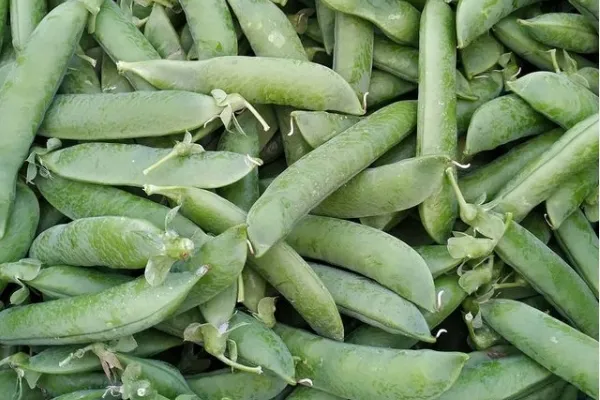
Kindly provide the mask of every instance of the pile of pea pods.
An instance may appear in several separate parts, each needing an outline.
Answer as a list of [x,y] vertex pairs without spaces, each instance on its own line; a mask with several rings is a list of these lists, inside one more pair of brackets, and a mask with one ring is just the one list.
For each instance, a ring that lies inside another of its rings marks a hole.
[[0,0],[0,400],[599,400],[599,251],[598,1],[585,0]]

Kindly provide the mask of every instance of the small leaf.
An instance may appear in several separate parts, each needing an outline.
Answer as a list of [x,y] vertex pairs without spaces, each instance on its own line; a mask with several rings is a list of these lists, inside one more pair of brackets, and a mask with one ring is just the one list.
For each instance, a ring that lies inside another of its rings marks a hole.
[[20,305],[26,301],[29,297],[30,292],[28,288],[27,287],[23,285],[21,288],[13,292],[10,297],[10,303],[13,305]]
[[238,351],[236,342],[228,338],[227,343],[227,350],[229,357],[232,361],[236,362],[238,358]]
[[169,210],[165,218],[165,231],[168,231],[170,226],[172,222],[179,212],[181,205],[179,205]]
[[42,374],[39,372],[28,370],[24,370],[24,378],[31,389],[35,389],[37,385],[37,383]]
[[147,282],[152,286],[157,286],[163,283],[167,276],[175,260],[168,256],[158,255],[150,258],[146,266],[144,274]]
[[135,339],[133,335],[130,335],[117,339],[114,345],[108,346],[112,349],[117,352],[130,352],[136,349],[138,345],[137,341]]

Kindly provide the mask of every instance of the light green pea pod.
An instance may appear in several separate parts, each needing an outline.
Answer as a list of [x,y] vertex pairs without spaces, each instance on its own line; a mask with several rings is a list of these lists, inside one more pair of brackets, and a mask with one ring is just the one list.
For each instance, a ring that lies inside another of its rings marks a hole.
[[412,47],[397,44],[379,36],[376,36],[374,41],[373,54],[373,66],[381,70],[389,73],[409,82],[418,83],[418,62],[419,54],[418,50]]
[[594,27],[585,16],[575,13],[546,13],[530,19],[522,20],[518,20],[528,34],[538,41],[553,48],[558,48],[579,53],[597,53],[599,44],[598,33]]
[[411,82],[406,81],[386,72],[373,69],[371,73],[371,80],[369,85],[368,94],[366,98],[366,105],[368,109],[379,106],[399,98],[400,97],[405,94],[414,91],[417,87],[417,85]]
[[285,159],[288,166],[293,164],[307,154],[312,151],[312,147],[306,142],[301,134],[295,133],[296,129],[291,114],[295,110],[289,107],[277,107],[275,111],[277,116],[279,126],[282,127],[280,130],[281,139],[283,147]]
[[167,15],[163,6],[157,3],[153,3],[152,11],[145,24],[144,29],[144,35],[160,55],[163,59],[184,60],[185,54],[179,41],[179,37]]
[[102,389],[105,393],[107,387],[113,384],[106,376],[104,373],[91,372],[93,373],[85,373],[58,375],[42,375],[38,381],[37,386],[50,396],[56,397],[78,391],[85,390]]
[[387,232],[396,226],[404,220],[409,216],[409,210],[404,210],[406,211],[402,211],[391,213],[375,216],[371,216],[363,217],[359,219],[361,224],[365,225]]
[[497,41],[491,34],[482,34],[471,43],[459,51],[461,62],[467,78],[471,79],[478,75],[488,71],[498,64],[499,59],[504,52],[504,48],[502,44]]
[[577,75],[581,76],[587,81],[589,88],[592,92],[598,96],[599,80],[599,72],[598,68],[589,67],[585,67],[578,70]]
[[497,71],[492,72],[474,77],[470,82],[470,86],[473,94],[479,99],[472,101],[461,99],[457,99],[456,109],[457,117],[457,129],[459,134],[466,132],[473,114],[479,107],[500,95],[503,89],[503,84],[502,73]]
[[370,22],[364,20],[357,17],[339,12],[336,12],[335,23],[335,43],[333,53],[333,70],[339,74],[351,85],[359,99],[363,99],[368,92],[370,82],[373,57],[373,42],[374,38],[373,27]]
[[[597,380],[599,363],[598,358],[598,342],[564,323],[544,313],[522,303],[511,300],[491,300],[480,305],[481,310],[484,320],[496,331],[516,347],[535,361],[592,397],[598,397],[598,389]],[[556,341],[562,343],[564,351],[556,351]],[[550,340],[540,341],[539,337],[546,337]]]
[[17,261],[26,255],[29,247],[35,236],[36,230],[40,217],[40,210],[38,201],[33,191],[25,184],[17,182],[15,202],[8,219],[4,236],[0,240],[0,263],[12,262]]
[[258,313],[260,301],[266,298],[267,283],[257,272],[250,268],[244,268],[242,272],[242,277],[244,292],[244,296],[242,303],[254,314]]
[[275,396],[283,390],[287,384],[284,380],[267,371],[260,375],[239,371],[232,372],[228,369],[223,369],[205,373],[186,377],[186,380],[191,389],[202,399],[220,399],[227,398],[239,400],[259,400],[268,399]]
[[287,400],[343,400],[343,398],[328,393],[311,387],[303,386],[299,386],[288,396],[284,398]]
[[364,19],[372,23],[380,29],[384,34],[395,42],[417,46],[418,42],[419,30],[418,31],[420,12],[409,3],[401,0],[377,3],[373,3],[365,0],[323,0],[326,5],[337,11]]
[[68,64],[66,73],[59,89],[59,93],[66,94],[91,94],[102,93],[100,82],[96,73],[95,66],[98,61],[86,56],[80,48],[78,48]]
[[102,60],[100,77],[101,83],[101,88],[103,93],[125,93],[134,91],[134,89],[126,78],[118,73],[115,63],[107,54],[103,54]]
[[474,95],[469,82],[460,70],[456,69],[456,93],[457,99],[462,99],[472,101],[477,100],[477,96]]
[[427,246],[418,246],[414,248],[425,261],[433,277],[435,278],[448,272],[459,266],[463,262],[463,258],[454,258],[448,251],[448,247],[445,245],[431,245]]
[[472,116],[467,133],[465,146],[463,151],[466,156],[471,156],[480,152],[493,149],[499,146],[525,137],[537,135],[552,129],[555,125],[543,115],[539,113],[524,100],[514,94],[510,94],[493,99],[479,107]]
[[302,111],[299,110],[291,112],[291,116],[296,126],[306,141],[312,148],[316,148],[361,120],[361,117],[317,111]]
[[34,30],[47,13],[47,5],[45,0],[10,0],[10,23],[13,49],[20,53],[24,48]]
[[212,0],[208,2],[199,3],[191,0],[183,0],[180,3],[185,13],[190,36],[193,42],[194,55],[201,60],[216,57],[238,55],[238,43],[231,15],[225,0]]
[[349,316],[393,334],[399,334],[430,343],[435,342],[435,338],[430,334],[427,323],[418,308],[393,292],[361,276],[320,264],[309,263],[331,293],[341,313]]
[[315,0],[315,8],[318,25],[321,31],[323,43],[327,54],[331,55],[333,51],[335,42],[335,23],[336,13],[326,5],[323,0]]

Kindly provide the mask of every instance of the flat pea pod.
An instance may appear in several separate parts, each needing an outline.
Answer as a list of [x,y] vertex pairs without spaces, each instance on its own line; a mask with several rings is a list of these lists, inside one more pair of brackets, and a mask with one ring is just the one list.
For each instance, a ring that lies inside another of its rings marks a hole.
[[598,29],[599,5],[595,1],[591,0],[569,0],[569,3],[575,7],[582,15],[586,16],[593,25]]
[[52,172],[67,179],[106,185],[120,185],[142,187],[147,184],[161,185],[176,184],[207,188],[215,188],[225,186],[237,181],[255,169],[258,165],[246,156],[231,152],[209,151],[188,152],[182,156],[171,157],[173,153],[170,149],[146,147],[142,145],[94,142],[81,144],[51,152],[40,156],[41,163]]
[[548,46],[555,48],[559,48],[579,53],[597,53],[599,44],[598,33],[594,27],[585,16],[575,13],[545,13],[530,19],[522,20],[518,20],[528,34],[538,41]]
[[386,233],[370,227],[343,220],[309,215],[297,222],[292,231],[285,240],[303,257],[325,261],[331,264],[338,265],[373,279],[408,300],[427,310],[434,310],[435,293],[433,280],[425,262],[415,251],[403,242]]
[[374,42],[373,53],[373,66],[381,70],[392,74],[410,82],[418,83],[418,65],[419,51],[412,47],[399,45],[376,35]]
[[504,87],[502,73],[498,71],[493,71],[488,73],[477,76],[469,81],[470,86],[473,93],[479,99],[473,101],[461,99],[457,99],[456,109],[457,117],[457,129],[459,134],[466,132],[473,114],[479,107],[500,95]]
[[50,396],[56,397],[62,395],[82,390],[102,389],[104,392],[106,387],[110,386],[111,382],[104,373],[94,373],[83,373],[60,375],[42,375],[38,381],[37,386]]
[[373,69],[371,73],[371,79],[369,85],[368,94],[366,97],[366,104],[368,109],[381,106],[398,99],[405,94],[411,92],[417,88],[417,84],[406,81],[386,72]]
[[18,182],[16,188],[15,202],[7,221],[4,237],[0,238],[0,264],[8,262],[14,262],[24,257],[27,253],[29,247],[35,236],[36,230],[40,217],[40,210],[38,201],[33,191],[25,184]]
[[[95,19],[95,25],[94,38],[102,47],[106,53],[114,62],[125,61],[132,61],[159,60],[161,56],[134,23],[131,18],[126,15],[114,1],[110,0],[104,0],[98,14]],[[143,79],[138,77],[133,74],[124,74],[135,89],[149,91],[156,89]]]
[[290,126],[291,130],[288,134],[287,129],[280,129],[280,134],[284,152],[284,156],[288,167],[297,161],[307,154],[312,151],[312,147],[305,141],[302,135],[293,133],[296,129],[292,124],[294,123],[291,118],[291,114],[294,109],[289,107],[277,107],[276,112],[279,126],[284,127]]
[[291,117],[305,140],[312,148],[316,148],[323,144],[332,138],[360,121],[361,117],[332,113],[321,111],[306,111],[296,110],[291,113]]
[[100,82],[96,74],[94,67],[89,59],[85,58],[83,51],[81,49],[77,49],[75,54],[71,59],[67,67],[67,71],[59,88],[58,92],[64,94],[93,94],[102,92]]
[[598,68],[589,67],[585,67],[578,70],[577,74],[585,79],[588,83],[589,88],[594,94],[598,96],[599,92],[599,72]]
[[[599,397],[597,380],[599,363],[598,356],[598,342],[564,323],[532,307],[516,301],[504,299],[498,299],[489,301],[480,305],[481,312],[484,320],[496,331],[529,357],[549,370],[594,398]],[[557,351],[556,342],[561,343],[563,351]],[[541,336],[548,340],[540,340]]]
[[420,15],[419,11],[409,3],[401,0],[388,0],[376,2],[372,2],[367,0],[323,0],[326,5],[337,11],[364,19],[372,23],[380,29],[384,34],[395,42],[417,46],[418,42],[419,30],[418,28]]
[[[420,28],[419,55],[419,98],[417,116],[417,156],[437,154],[446,156],[452,159],[456,158],[457,144],[456,96],[456,45],[454,31],[454,15],[449,5],[441,0],[432,0],[427,2],[423,12]],[[445,179],[443,184],[427,199],[419,205],[419,212],[423,225],[430,236],[438,243],[444,243],[450,235],[457,213],[456,200],[448,183]]]
[[285,381],[271,373],[267,371],[260,375],[241,371],[232,371],[228,369],[218,370],[186,377],[187,382],[191,389],[202,399],[216,399],[229,398],[239,400],[260,400],[272,398],[282,391],[286,385]]
[[[170,273],[164,283],[158,286],[150,286],[143,277],[127,283],[111,288],[99,293],[10,308],[0,312],[0,343],[38,344],[44,345],[74,344],[108,340],[142,331],[161,321],[173,313],[193,286],[198,282],[205,270],[194,273]],[[119,317],[116,321],[115,314]]]
[[[311,152],[295,163],[278,176],[248,212],[249,237],[255,249],[256,256],[260,257],[278,241],[287,235],[292,229],[294,224],[325,198],[401,140],[413,129],[415,123],[416,105],[411,101],[395,103],[379,110]],[[288,208],[287,204],[295,204]]]
[[474,113],[469,124],[464,151],[465,155],[470,156],[486,150],[491,150],[503,144],[525,137],[537,135],[552,129],[555,125],[543,115],[539,113],[524,100],[514,94],[510,94],[493,99],[479,107]]
[[309,387],[303,386],[297,386],[289,396],[285,397],[285,400],[343,400],[343,398],[320,390]]
[[357,218],[395,212],[405,210],[416,206],[432,195],[441,186],[444,179],[444,172],[450,162],[446,157],[437,155],[411,158],[375,168],[369,168],[361,172],[329,196],[310,212],[314,214],[342,218]]
[[[104,216],[121,216],[146,220],[158,227],[163,226],[170,209],[167,207],[150,200],[110,186],[92,184],[65,179],[55,175],[48,179],[41,176],[37,176],[34,182],[44,198],[63,214],[73,220],[84,218]],[[182,236],[194,239],[195,243],[201,244],[209,239],[207,235],[202,235],[201,229],[182,215],[177,213],[169,223],[168,229],[172,229]]]
[[426,246],[418,246],[414,248],[425,261],[434,279],[452,270],[460,265],[464,261],[459,258],[455,258],[451,256],[446,245],[428,245]]
[[47,13],[47,5],[45,0],[10,0],[10,21],[12,41],[13,48],[18,52],[22,51],[36,27]]
[[179,41],[179,37],[172,24],[163,6],[154,2],[151,13],[144,26],[144,35],[163,59],[185,60],[185,54]]
[[491,34],[482,34],[464,48],[460,49],[459,53],[463,68],[467,78],[471,79],[478,75],[488,71],[496,65],[500,59],[501,55],[505,53],[503,45],[496,40]]
[[100,78],[101,76],[101,87],[103,93],[125,93],[134,91],[134,89],[126,78],[118,73],[115,63],[106,53],[102,58]]
[[[506,83],[508,89],[526,101],[534,109],[554,122],[566,129],[573,127],[577,123],[598,112],[599,101],[597,96],[583,86],[573,82],[566,75],[543,71],[538,71],[526,75],[516,80]],[[551,101],[547,93],[553,93]]]
[[44,393],[37,389],[30,389],[26,383],[19,387],[16,383],[18,379],[17,373],[11,369],[6,369],[1,371],[0,372],[0,390],[7,399],[15,399],[19,398],[25,400],[41,400],[45,399]]
[[[0,91],[0,119],[7,121],[0,136],[0,146],[5,152],[0,163],[0,181],[2,185],[0,192],[0,238],[6,235],[7,223],[15,196],[17,173],[27,156],[31,143],[49,105],[56,92],[87,22],[89,13],[83,1],[66,2],[53,10],[39,25],[30,39],[26,48],[19,56],[19,62],[11,71]],[[92,6],[101,0],[90,0]]]
[[[318,277],[306,262],[289,246],[283,242],[276,245],[268,252],[259,259],[250,253],[248,258],[249,264],[287,299],[317,333],[338,340],[343,340],[343,327],[339,313],[332,297]],[[184,187],[147,187],[145,192],[165,195],[181,204],[181,213],[190,218],[196,223],[215,233],[222,232],[231,226],[245,222],[246,218],[245,212],[226,200],[213,193],[203,190]]]
[[588,285],[596,297],[598,297],[599,288],[598,277],[598,264],[600,263],[598,255],[598,237],[587,219],[581,210],[577,209],[566,219],[554,233],[554,235],[562,249],[573,266]]
[[117,399],[112,394],[105,389],[93,389],[87,390],[79,391],[61,395],[57,397],[52,398],[52,400],[94,400],[113,399]]
[[471,396],[480,400],[489,400],[501,398],[516,398],[524,394],[534,391],[541,386],[554,379],[552,373],[535,362],[511,346],[495,346],[483,351],[474,352],[469,354],[469,359],[465,365],[458,379],[452,387],[438,399],[443,400],[463,399]]
[[281,336],[293,355],[303,360],[297,364],[297,376],[312,380],[313,387],[346,398],[362,398],[395,399],[407,397],[414,399],[426,399],[438,396],[450,387],[458,377],[461,370],[468,357],[464,354],[455,352],[437,352],[426,350],[415,351],[378,348],[336,342],[316,336],[305,331],[278,324],[274,330]]
[[322,36],[322,40],[327,54],[332,54],[335,41],[335,12],[326,5],[323,0],[315,0],[315,6],[316,14],[318,25],[321,31]]
[[435,339],[430,333],[427,323],[418,308],[413,304],[387,289],[368,279],[352,273],[320,264],[309,263],[331,293],[341,313],[350,316],[367,324],[395,334],[400,334],[433,344]]
[[339,74],[351,85],[360,100],[368,93],[372,67],[373,57],[373,44],[374,38],[373,25],[369,22],[357,17],[339,12],[336,12],[335,23],[335,41],[333,53],[333,70]]
[[[167,91],[147,92],[143,91],[127,93],[59,95],[55,97],[38,132],[40,136],[80,140],[107,140],[161,136],[193,130],[201,127],[212,119],[217,118],[224,108],[218,105],[213,97],[201,94],[181,91]],[[126,109],[128,113],[122,113]]]
[[[362,115],[364,111],[351,86],[341,77],[329,68],[306,61],[266,57],[255,57],[231,56],[199,61],[182,61],[162,60],[134,63],[119,62],[117,66],[120,71],[135,73],[160,89],[187,90],[202,93],[208,93],[215,89],[220,89],[226,92],[238,93],[251,103],[285,105],[301,109],[338,111],[350,114]],[[310,77],[310,79],[297,79],[299,75]]]

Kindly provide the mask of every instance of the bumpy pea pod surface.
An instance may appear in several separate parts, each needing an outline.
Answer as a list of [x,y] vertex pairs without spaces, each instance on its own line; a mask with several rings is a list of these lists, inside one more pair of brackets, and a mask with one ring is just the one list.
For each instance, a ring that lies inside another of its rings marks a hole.
[[312,148],[318,147],[355,124],[360,121],[361,117],[331,113],[320,111],[292,111],[291,117],[299,130],[303,137]]
[[270,372],[265,372],[260,375],[252,373],[237,371],[233,372],[228,369],[223,369],[186,377],[187,382],[191,389],[202,399],[211,399],[230,398],[238,400],[262,400],[272,398],[281,392],[287,385],[285,381]]

